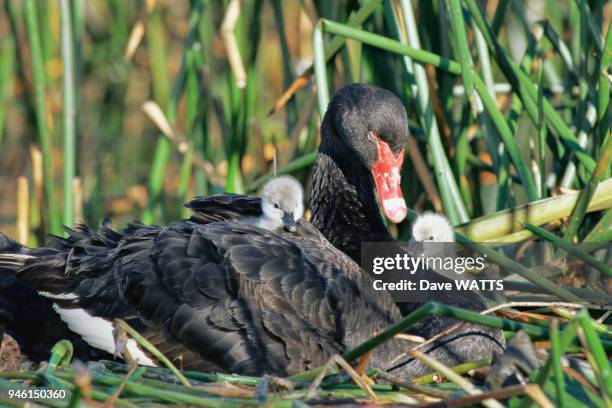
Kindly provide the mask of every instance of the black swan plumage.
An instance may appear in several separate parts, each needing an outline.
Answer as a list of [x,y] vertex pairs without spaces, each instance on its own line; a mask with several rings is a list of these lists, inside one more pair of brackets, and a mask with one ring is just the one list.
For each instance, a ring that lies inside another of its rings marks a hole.
[[[273,232],[234,221],[236,216],[258,215],[258,198],[230,195],[195,200],[187,205],[193,209],[193,218],[161,228],[132,224],[119,235],[105,228],[94,232],[84,227],[70,231],[69,239],[56,238],[54,246],[42,254],[27,253],[17,258],[24,263],[16,275],[24,283],[50,296],[65,316],[85,313],[100,319],[125,318],[171,358],[181,361],[183,367],[258,375],[265,373],[279,375],[292,374],[325,363],[330,356],[350,349],[399,318],[401,312],[387,293],[373,290],[370,279],[354,261],[333,246],[310,224],[300,220],[296,233]],[[313,180],[313,224],[325,234],[331,243],[357,260],[361,241],[392,241],[375,206],[374,186],[389,187],[389,179],[373,179],[368,171],[382,154],[376,147],[382,143],[396,156],[402,154],[407,135],[406,114],[398,99],[390,93],[373,87],[354,85],[341,90],[334,98],[322,125],[323,138]],[[478,326],[471,326],[450,340],[431,345],[428,353],[450,365],[471,359],[478,359],[500,350],[500,334]],[[390,341],[375,350],[370,362],[372,366],[385,367],[410,344],[405,341]],[[418,362],[410,361],[397,369],[406,378],[428,370]],[[84,339],[108,351],[114,349],[107,332]],[[435,318],[419,326],[420,333],[430,336],[446,321]],[[394,205],[385,213],[401,211],[391,190],[388,200]],[[90,330],[86,323],[73,321],[70,327]],[[325,227],[325,223],[339,223],[344,229]],[[148,356],[142,354],[139,361],[146,362]]]

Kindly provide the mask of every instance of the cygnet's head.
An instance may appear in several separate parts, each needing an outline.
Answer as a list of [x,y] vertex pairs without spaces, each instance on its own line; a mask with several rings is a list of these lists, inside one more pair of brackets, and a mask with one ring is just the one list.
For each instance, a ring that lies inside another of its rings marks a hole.
[[428,243],[454,243],[454,231],[448,220],[444,216],[430,212],[427,212],[417,217],[413,225],[412,232],[412,236],[409,242],[409,250],[413,255],[422,254],[428,257],[444,256],[446,252],[450,249],[447,245],[440,245],[434,244],[428,245]]
[[448,220],[445,216],[429,212],[427,212],[422,215],[418,216],[413,225],[412,232],[412,238],[418,242],[454,242],[454,232],[452,227]]
[[271,180],[264,185],[262,193],[262,212],[267,224],[273,228],[282,227],[287,231],[294,232],[296,229],[296,222],[302,218],[304,212],[303,199],[303,189],[300,183],[294,178],[290,176],[280,176]]

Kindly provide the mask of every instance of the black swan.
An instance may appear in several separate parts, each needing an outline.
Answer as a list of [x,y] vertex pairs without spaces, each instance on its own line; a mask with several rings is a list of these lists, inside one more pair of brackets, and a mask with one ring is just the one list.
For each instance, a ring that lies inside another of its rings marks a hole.
[[[334,245],[360,264],[362,242],[394,242],[384,223],[374,193],[376,191],[384,213],[391,220],[397,222],[403,220],[407,210],[401,193],[399,171],[401,167],[408,130],[405,110],[400,100],[390,91],[367,85],[355,84],[339,90],[332,99],[321,125],[322,138],[313,176],[310,206],[313,215],[311,223]],[[473,360],[502,351],[505,342],[501,331],[470,323],[466,323],[452,334],[441,339],[438,344],[457,349],[464,360]],[[479,311],[486,309],[485,300],[477,293],[468,291],[434,292],[428,300]],[[434,316],[413,328],[412,332],[427,339],[457,323],[453,319]],[[423,304],[418,302],[402,302],[397,304],[404,316]],[[432,279],[433,272],[422,268],[413,276],[417,279]],[[403,364],[413,364],[414,360],[406,360]],[[446,280],[443,276],[438,275],[434,279]],[[389,135],[403,135],[390,139]]]
[[[41,253],[21,247],[17,256],[3,255],[3,267],[17,269],[19,279],[49,297],[72,328],[93,346],[112,352],[115,345],[109,341],[109,320],[118,317],[127,319],[169,357],[181,361],[183,367],[254,375],[267,374],[283,375],[296,373],[325,363],[330,356],[350,349],[399,318],[400,312],[388,293],[373,290],[370,279],[356,263],[332,246],[314,227],[302,220],[297,222],[297,232],[273,231],[233,221],[246,215],[261,216],[261,199],[246,196],[223,195],[195,200],[188,205],[194,212],[192,219],[163,227],[149,227],[134,223],[119,235],[105,227],[95,232],[84,227],[71,231],[69,238],[55,238],[55,246]],[[323,123],[323,137],[313,183],[313,223],[320,228],[321,220],[337,223],[345,232],[325,230],[331,242],[355,258],[359,241],[391,240],[378,213],[373,190],[376,185],[386,215],[397,221],[404,217],[406,210],[399,188],[399,169],[407,135],[406,114],[399,100],[392,93],[373,87],[354,85],[339,92],[334,98]],[[443,345],[435,344],[428,351],[433,357],[450,364],[488,356],[501,349],[494,337],[488,339],[481,328],[474,333],[466,332]],[[377,348],[369,361],[372,366],[387,367],[397,355],[410,346],[410,342],[393,340]],[[411,360],[397,369],[402,376],[409,377],[428,371],[422,364]],[[357,173],[344,175],[339,159],[346,161]],[[437,324],[421,324],[422,331],[431,335]],[[153,363],[145,353],[136,356],[141,363]],[[349,183],[358,172],[365,177],[359,182]],[[373,181],[368,168],[375,168]],[[332,183],[334,176],[339,184],[334,189]],[[19,269],[10,263],[22,263]]]

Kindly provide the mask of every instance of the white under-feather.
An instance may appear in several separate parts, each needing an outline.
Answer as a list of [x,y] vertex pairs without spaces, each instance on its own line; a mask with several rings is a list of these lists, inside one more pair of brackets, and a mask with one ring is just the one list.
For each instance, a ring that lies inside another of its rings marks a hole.
[[[63,308],[54,303],[53,305],[54,309],[71,330],[81,336],[83,340],[93,347],[107,352],[112,354],[116,354],[116,346],[113,334],[113,325],[108,321],[102,318],[92,316],[82,309],[71,309]],[[130,354],[138,364],[149,366],[157,366],[140,348],[137,342],[130,338],[127,342],[126,347]],[[23,254],[0,254],[0,260],[6,264],[17,266],[22,265],[28,259],[34,258],[34,256]],[[38,291],[40,295],[53,300],[75,300],[79,298],[75,293],[67,293],[55,294],[43,291]]]
[[126,347],[133,359],[139,363],[137,364],[155,367],[158,365],[143,352],[138,343],[133,339],[128,339]]
[[[70,309],[62,308],[55,304],[53,306],[55,310],[72,331],[79,335],[91,346],[105,351],[112,354],[116,354],[116,346],[113,334],[113,325],[108,321],[102,318],[92,316],[82,309]],[[132,357],[141,365],[152,366],[157,366],[139,347],[133,339],[129,339],[126,346]]]
[[34,256],[25,254],[20,254],[6,253],[2,253],[4,254],[0,254],[0,258],[5,259],[9,259],[24,260],[34,258]]
[[4,253],[0,255],[0,267],[7,268],[15,271],[21,269],[25,264],[28,259],[34,258],[33,256],[24,254],[18,254]]
[[42,291],[38,291],[39,295],[46,297],[50,299],[65,300],[75,300],[79,298],[76,294],[70,293],[55,294],[48,292]]

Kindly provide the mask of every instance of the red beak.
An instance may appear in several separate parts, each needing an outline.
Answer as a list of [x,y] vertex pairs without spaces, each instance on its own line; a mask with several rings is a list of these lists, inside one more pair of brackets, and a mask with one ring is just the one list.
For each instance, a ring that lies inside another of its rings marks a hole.
[[407,207],[401,191],[400,180],[401,182],[400,172],[404,158],[404,148],[396,157],[388,144],[377,138],[377,143],[378,159],[372,167],[372,172],[374,179],[376,188],[385,216],[395,223],[401,222],[407,216]]

